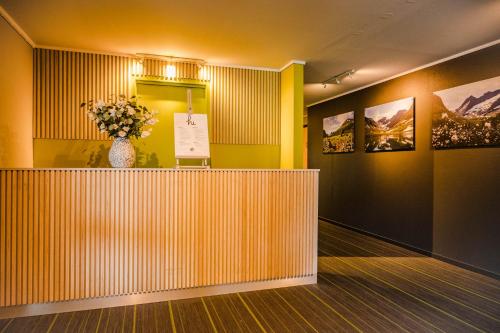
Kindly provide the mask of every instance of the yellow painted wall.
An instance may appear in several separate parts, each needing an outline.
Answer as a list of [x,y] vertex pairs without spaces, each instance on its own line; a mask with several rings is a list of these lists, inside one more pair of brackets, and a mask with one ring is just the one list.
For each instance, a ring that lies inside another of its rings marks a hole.
[[240,145],[218,144],[213,144],[210,146],[212,159],[212,168],[251,168],[274,169],[278,169],[280,166],[280,145]]
[[[111,144],[111,141],[97,140],[69,140],[47,139],[34,139],[34,163],[36,167],[45,168],[61,168],[65,167],[74,168],[97,167],[110,167],[108,160],[108,155]],[[212,168],[251,168],[276,169],[280,167],[280,149],[278,145],[240,145],[210,144],[211,156],[211,164]],[[137,155],[136,167],[153,168],[161,167],[166,168],[174,167],[174,162],[168,163],[161,162],[159,156],[162,153],[148,151],[140,148],[140,143],[135,142]]]
[[136,92],[139,104],[146,106],[149,109],[158,112],[158,123],[153,126],[152,134],[147,138],[136,140],[135,144],[137,155],[144,155],[147,160],[153,159],[158,161],[159,167],[170,167],[175,165],[174,138],[174,113],[183,113],[187,112],[187,88],[191,89],[192,93],[192,100],[193,112],[206,114],[208,110],[207,105],[206,87],[203,85],[184,86],[179,83],[172,83],[168,84],[163,82],[145,81],[138,81]]
[[302,64],[292,64],[281,72],[281,143],[280,166],[285,169],[298,169],[303,168],[303,111],[304,107],[303,102],[303,94],[304,82],[303,77],[304,73]]
[[[158,112],[159,121],[153,128],[152,135],[147,138],[133,141],[137,153],[136,167],[161,168],[170,168],[175,166],[173,123],[173,113],[178,112],[186,112],[187,107],[186,102],[187,95],[186,88],[190,88],[192,92],[193,112],[198,113],[207,113],[209,100],[205,85],[195,84],[186,85],[178,82],[150,81],[137,81],[136,93],[140,104]],[[111,145],[111,140],[72,140],[50,139],[35,139],[35,167],[109,167],[107,156]],[[279,145],[254,145],[218,144],[210,144],[211,151],[211,167],[216,168],[279,168]]]
[[32,118],[33,102],[33,52],[31,47],[0,15],[0,168],[23,167],[28,168],[33,166]]

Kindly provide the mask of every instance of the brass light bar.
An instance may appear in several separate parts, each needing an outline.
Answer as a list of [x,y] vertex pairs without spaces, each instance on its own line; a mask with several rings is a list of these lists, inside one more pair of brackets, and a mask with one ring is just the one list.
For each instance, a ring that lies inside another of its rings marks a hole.
[[206,64],[206,61],[202,59],[192,58],[187,58],[171,56],[158,55],[152,54],[142,53],[138,53],[137,52],[136,57],[141,60],[148,59],[152,59],[165,61],[174,63],[178,62],[193,63],[199,65],[197,66],[202,66]]

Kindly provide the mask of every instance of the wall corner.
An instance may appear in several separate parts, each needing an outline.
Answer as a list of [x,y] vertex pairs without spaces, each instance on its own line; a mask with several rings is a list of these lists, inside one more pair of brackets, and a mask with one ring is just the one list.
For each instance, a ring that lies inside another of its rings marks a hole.
[[303,168],[303,121],[304,99],[304,64],[296,62],[291,64],[280,72],[281,82],[281,97],[280,124],[281,128],[280,141],[280,169],[299,169]]

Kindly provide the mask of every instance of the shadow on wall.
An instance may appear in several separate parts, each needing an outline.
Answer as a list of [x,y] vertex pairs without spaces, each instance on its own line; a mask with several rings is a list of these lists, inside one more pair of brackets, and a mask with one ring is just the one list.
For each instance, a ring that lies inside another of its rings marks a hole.
[[79,140],[35,140],[34,167],[44,167],[53,168],[68,167],[83,168],[87,167],[94,168],[103,168],[110,167],[108,160],[108,155],[111,144],[111,142],[96,141],[98,142]]
[[[110,148],[102,144],[98,146],[98,150],[91,151],[86,166],[93,168],[106,167],[110,167],[108,156]],[[135,148],[136,152],[136,160],[135,167],[140,168],[161,168],[158,157],[156,153],[149,153],[143,150],[136,146]],[[85,148],[82,153],[86,156],[89,152]]]
[[[103,167],[109,166],[108,159],[107,157],[109,152],[109,147],[105,147],[102,143],[97,151],[92,151],[89,158],[87,162],[87,166],[92,168]],[[85,149],[84,152],[85,154]]]
[[156,153],[148,153],[136,146],[135,148],[136,152],[136,162],[135,167],[146,168],[160,168],[163,166],[160,166],[158,157]]
[[[110,148],[104,145],[100,145],[97,150],[93,150],[86,148],[81,151],[81,156],[89,156],[84,167],[95,168],[106,168],[110,167],[108,156]],[[142,168],[161,168],[158,157],[156,153],[148,153],[143,151],[136,147],[136,162],[135,167]],[[68,160],[68,155],[64,154],[56,155],[56,159],[55,163],[58,167],[62,165],[66,166],[70,165],[73,167],[82,167],[81,163],[75,160]]]
[[[112,141],[84,140],[64,140],[34,139],[34,167],[43,168],[107,168],[111,167],[109,163],[108,156]],[[161,168],[160,158],[156,152],[148,151],[148,147],[139,147],[137,143],[134,143],[136,154],[136,163],[135,167],[146,168]]]

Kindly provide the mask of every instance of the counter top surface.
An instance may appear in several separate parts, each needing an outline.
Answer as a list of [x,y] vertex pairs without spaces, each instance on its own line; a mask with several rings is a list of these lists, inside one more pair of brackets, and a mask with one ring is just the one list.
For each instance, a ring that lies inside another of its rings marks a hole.
[[319,172],[319,169],[213,169],[215,168],[208,169],[192,168],[194,169],[186,168],[179,169],[171,168],[0,168],[0,171],[67,171],[119,171],[121,172],[126,171],[130,172],[137,171],[176,171],[183,172],[187,171],[206,172],[239,172],[243,171],[248,172]]

